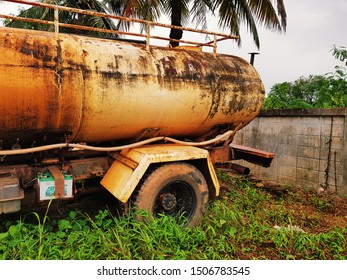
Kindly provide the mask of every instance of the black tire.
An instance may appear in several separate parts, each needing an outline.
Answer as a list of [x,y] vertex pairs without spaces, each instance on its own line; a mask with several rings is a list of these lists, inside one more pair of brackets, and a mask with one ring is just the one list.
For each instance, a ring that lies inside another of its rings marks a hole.
[[207,208],[209,197],[208,187],[205,178],[197,168],[192,165],[184,163],[167,163],[154,170],[144,181],[138,192],[135,202],[135,208],[142,209],[148,211],[151,215],[155,216],[159,214],[163,214],[172,216],[178,218],[183,216],[186,222],[184,226],[192,227],[197,224]]

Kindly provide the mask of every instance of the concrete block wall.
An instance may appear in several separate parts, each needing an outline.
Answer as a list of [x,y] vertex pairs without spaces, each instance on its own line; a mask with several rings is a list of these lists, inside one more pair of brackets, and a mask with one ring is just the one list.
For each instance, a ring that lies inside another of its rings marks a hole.
[[262,111],[259,116],[248,125],[237,133],[234,140],[234,143],[264,150],[275,153],[275,157],[270,168],[265,168],[242,161],[238,163],[251,168],[251,173],[260,178],[277,182],[283,184],[290,184],[300,186],[318,187],[320,186],[327,187],[331,190],[341,193],[347,193],[347,108],[340,109],[311,109],[289,110],[272,110]]

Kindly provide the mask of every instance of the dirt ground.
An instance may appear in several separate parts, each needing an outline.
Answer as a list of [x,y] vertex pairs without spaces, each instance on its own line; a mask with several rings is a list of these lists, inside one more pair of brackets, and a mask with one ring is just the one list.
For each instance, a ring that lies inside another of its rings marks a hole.
[[328,190],[320,192],[313,188],[307,188],[284,185],[258,180],[249,176],[249,180],[253,183],[254,187],[271,194],[274,201],[267,206],[275,211],[279,209],[278,201],[281,200],[281,208],[283,204],[288,213],[295,218],[295,223],[305,231],[313,234],[323,232],[329,231],[336,227],[347,227],[347,194],[337,194]]
[[302,202],[300,203],[291,204],[287,206],[293,212],[297,219],[302,221],[303,225],[307,227],[311,233],[325,232],[329,231],[335,227],[347,227],[347,199],[341,196],[334,194],[330,194],[324,193],[319,195],[314,191],[304,191],[299,189],[295,191],[302,197]]

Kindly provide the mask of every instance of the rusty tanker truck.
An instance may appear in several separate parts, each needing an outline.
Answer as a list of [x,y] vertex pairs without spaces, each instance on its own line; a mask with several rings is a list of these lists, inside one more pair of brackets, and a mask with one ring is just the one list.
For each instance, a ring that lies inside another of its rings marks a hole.
[[[89,192],[87,181],[96,181],[123,204],[131,202],[133,206],[146,210],[155,215],[161,213],[174,216],[185,215],[188,227],[195,225],[205,210],[209,200],[219,195],[219,185],[215,171],[216,164],[230,166],[233,160],[242,159],[268,166],[272,160],[273,154],[232,144],[234,134],[254,119],[260,111],[264,98],[264,88],[255,68],[242,58],[216,53],[216,42],[232,37],[214,33],[207,34],[214,37],[213,42],[186,47],[176,47],[156,46],[149,44],[149,39],[156,38],[149,34],[149,27],[146,34],[139,34],[146,40],[109,39],[60,33],[59,28],[62,24],[55,18],[53,32],[14,28],[0,27],[0,214],[18,212],[27,205],[49,203],[47,201],[72,199]],[[33,3],[57,11],[70,8],[37,3]],[[213,52],[202,52],[202,46],[212,46]],[[80,9],[74,12],[89,13]]]

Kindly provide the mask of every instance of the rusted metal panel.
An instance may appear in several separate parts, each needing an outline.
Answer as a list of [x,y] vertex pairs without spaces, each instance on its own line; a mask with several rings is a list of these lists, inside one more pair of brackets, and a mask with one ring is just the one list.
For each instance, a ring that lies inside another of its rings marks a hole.
[[65,163],[63,167],[63,170],[69,173],[73,174],[75,180],[80,180],[87,179],[95,177],[101,177],[106,173],[110,166],[110,163],[107,157],[92,157],[94,158],[90,158],[75,160],[70,161]]
[[274,153],[269,152],[249,147],[232,143],[232,144],[229,145],[231,149],[232,153],[232,160],[244,159],[245,160],[265,167],[269,167],[275,155]]
[[222,147],[217,147],[207,148],[208,152],[209,151],[212,163],[217,163],[229,161],[232,159],[230,147],[226,146],[220,146]]
[[209,147],[205,148],[210,152],[211,162],[217,167],[228,168],[233,169],[241,173],[249,173],[249,170],[246,170],[245,167],[239,166],[236,164],[231,163],[228,161],[243,159],[250,162],[261,165],[265,167],[269,167],[275,155],[273,153],[253,148],[232,143],[226,146],[224,145],[220,147]]
[[265,158],[272,158],[276,155],[273,153],[269,152],[254,148],[246,146],[236,144],[232,143],[231,145],[230,143],[230,147],[234,150],[257,156],[259,156]]
[[144,129],[156,130],[163,136],[187,137],[192,138],[205,134],[214,127],[220,125],[233,129],[241,123],[246,126],[259,112],[264,98],[264,88],[256,71],[247,61],[237,57],[170,48],[152,47],[147,51],[144,45],[125,42],[60,34],[57,41],[54,33],[8,28],[0,28],[0,78],[1,96],[0,137],[6,150],[18,140],[22,147],[55,142],[68,138],[69,142],[98,142],[118,140],[129,141],[138,137]]

